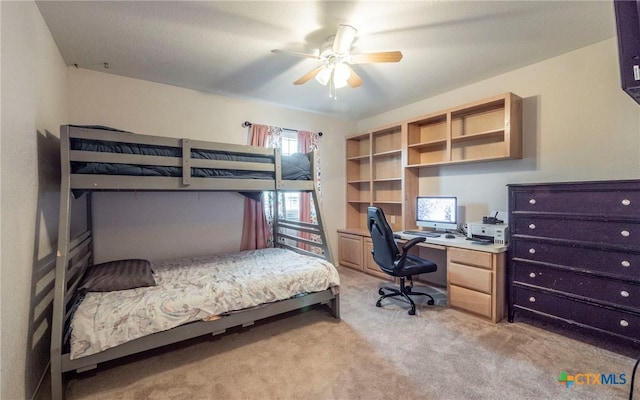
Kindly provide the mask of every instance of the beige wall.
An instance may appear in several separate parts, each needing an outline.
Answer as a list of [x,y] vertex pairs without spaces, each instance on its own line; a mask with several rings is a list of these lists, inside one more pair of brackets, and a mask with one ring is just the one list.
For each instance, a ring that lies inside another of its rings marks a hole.
[[41,278],[36,270],[43,259],[51,258],[57,239],[59,192],[59,151],[58,126],[67,121],[67,99],[66,69],[59,52],[34,2],[1,2],[1,47],[2,51],[1,84],[1,212],[2,216],[0,270],[1,281],[0,304],[1,347],[0,352],[1,380],[0,398],[9,400],[32,398],[49,360],[49,318],[50,314],[52,273],[47,273]]
[[513,92],[524,99],[524,159],[427,168],[421,169],[420,194],[456,195],[465,209],[467,221],[477,221],[490,210],[507,210],[507,190],[505,185],[509,183],[640,178],[640,106],[620,89],[616,39],[614,38],[428,99],[358,122],[358,131],[363,132],[371,129],[506,92]]
[[[248,130],[240,125],[245,121],[323,133],[320,144],[323,185],[323,207],[333,252],[337,252],[337,228],[341,226],[344,206],[344,137],[355,131],[355,123],[253,101],[228,98],[160,84],[81,69],[68,68],[70,95],[70,123],[105,125],[138,133],[242,144],[246,143]],[[242,197],[235,193],[107,193],[95,195],[96,261],[133,256],[159,259],[239,250],[242,218]]]

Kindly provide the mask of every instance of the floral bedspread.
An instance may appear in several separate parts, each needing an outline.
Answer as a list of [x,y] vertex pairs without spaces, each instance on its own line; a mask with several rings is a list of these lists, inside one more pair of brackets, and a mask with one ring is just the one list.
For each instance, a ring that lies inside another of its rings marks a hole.
[[321,291],[339,286],[339,274],[332,264],[319,258],[302,255],[285,249],[270,248],[223,255],[218,255],[157,262],[152,263],[157,286],[152,287],[100,293],[94,292],[87,293],[75,312],[71,324],[70,358],[74,359],[93,354],[149,334],[170,329],[186,323],[229,312],[289,298],[300,293]]

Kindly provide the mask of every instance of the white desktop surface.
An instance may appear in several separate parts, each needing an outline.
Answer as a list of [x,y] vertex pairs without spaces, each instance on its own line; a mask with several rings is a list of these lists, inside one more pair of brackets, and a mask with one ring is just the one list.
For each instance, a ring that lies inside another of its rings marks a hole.
[[[421,243],[418,243],[418,246],[423,243],[450,247],[454,247],[480,251],[494,253],[501,253],[507,251],[507,245],[489,244],[478,244],[466,239],[466,236],[462,236],[461,234],[453,234],[457,237],[450,239],[446,238],[444,233],[439,237],[425,237],[425,241]],[[399,235],[401,240],[410,240],[417,237],[423,237],[423,236],[412,235],[403,233],[403,231],[394,232],[394,235]]]

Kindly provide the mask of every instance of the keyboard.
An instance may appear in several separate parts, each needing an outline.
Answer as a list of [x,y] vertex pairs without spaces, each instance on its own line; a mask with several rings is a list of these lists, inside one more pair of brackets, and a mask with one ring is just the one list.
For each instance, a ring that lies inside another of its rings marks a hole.
[[436,238],[441,236],[441,234],[432,232],[422,231],[403,231],[404,234],[410,235],[423,237]]

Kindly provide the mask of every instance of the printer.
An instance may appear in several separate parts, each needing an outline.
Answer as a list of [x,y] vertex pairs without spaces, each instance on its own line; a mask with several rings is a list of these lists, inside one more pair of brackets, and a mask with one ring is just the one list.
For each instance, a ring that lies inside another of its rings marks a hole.
[[508,232],[508,225],[504,224],[490,224],[479,222],[467,224],[467,237],[472,240],[474,239],[486,241],[492,240],[494,244],[505,245],[507,244]]

